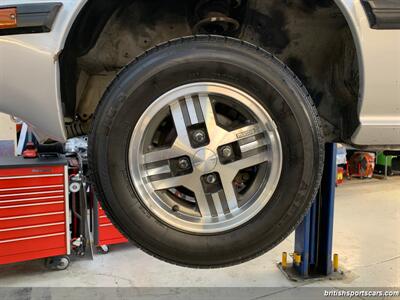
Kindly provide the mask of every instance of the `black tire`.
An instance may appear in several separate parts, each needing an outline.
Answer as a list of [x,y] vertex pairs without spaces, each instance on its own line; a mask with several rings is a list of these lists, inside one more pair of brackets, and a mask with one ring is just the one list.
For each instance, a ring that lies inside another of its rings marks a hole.
[[[142,55],[124,69],[109,87],[97,109],[89,143],[89,162],[98,196],[111,219],[126,236],[145,251],[163,260],[180,265],[204,268],[222,267],[237,264],[254,258],[268,251],[288,236],[301,221],[309,208],[319,186],[323,167],[324,147],[321,129],[317,112],[307,91],[297,77],[281,62],[269,53],[250,44],[234,39],[215,36],[197,36],[175,40],[156,47]],[[165,224],[154,216],[142,203],[135,190],[130,177],[127,154],[130,140],[135,124],[149,105],[162,94],[178,86],[199,81],[212,81],[231,85],[244,91],[256,98],[270,113],[277,125],[281,136],[284,162],[280,181],[271,200],[257,216],[238,228],[217,234],[199,235],[182,232]]]

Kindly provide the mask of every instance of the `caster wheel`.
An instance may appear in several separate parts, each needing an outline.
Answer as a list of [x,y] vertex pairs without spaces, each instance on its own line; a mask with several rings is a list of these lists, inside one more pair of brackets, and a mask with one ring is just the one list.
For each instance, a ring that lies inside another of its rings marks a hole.
[[47,258],[45,262],[45,266],[50,270],[57,271],[66,270],[69,266],[70,262],[70,258],[67,256],[63,256],[59,257],[55,257]]
[[103,246],[99,246],[98,249],[101,254],[105,254],[109,253],[110,249],[109,250],[109,246],[105,245],[101,245]]

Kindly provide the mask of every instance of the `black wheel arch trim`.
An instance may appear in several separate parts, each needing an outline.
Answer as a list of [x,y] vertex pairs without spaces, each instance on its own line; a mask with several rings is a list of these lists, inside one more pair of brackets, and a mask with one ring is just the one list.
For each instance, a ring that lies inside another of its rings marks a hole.
[[45,3],[25,4],[5,5],[0,5],[0,9],[9,8],[16,8],[17,14],[17,27],[13,28],[0,29],[0,36],[8,35],[40,33],[51,32],[54,22],[63,4],[60,2],[49,2]]
[[394,29],[400,29],[400,1],[396,0],[361,0],[364,7],[370,23],[370,27],[374,29],[387,29],[385,30]]

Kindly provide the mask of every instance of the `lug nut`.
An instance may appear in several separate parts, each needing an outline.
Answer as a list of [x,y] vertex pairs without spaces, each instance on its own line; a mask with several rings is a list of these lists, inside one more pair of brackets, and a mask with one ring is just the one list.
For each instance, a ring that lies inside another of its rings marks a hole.
[[206,137],[206,135],[204,131],[202,130],[197,130],[195,131],[194,131],[192,136],[193,136],[194,141],[196,141],[198,143],[203,143],[205,141]]
[[222,155],[224,158],[228,158],[232,156],[233,152],[233,150],[231,146],[227,146],[223,147],[221,151]]
[[242,173],[242,180],[244,181],[248,181],[250,179],[250,175],[248,173],[244,173],[243,175]]
[[214,184],[217,180],[217,176],[216,178],[215,174],[210,174],[206,176],[206,182],[210,184]]
[[184,169],[184,170],[189,168],[190,167],[190,163],[188,158],[181,158],[180,160],[179,158],[178,164],[179,168]]

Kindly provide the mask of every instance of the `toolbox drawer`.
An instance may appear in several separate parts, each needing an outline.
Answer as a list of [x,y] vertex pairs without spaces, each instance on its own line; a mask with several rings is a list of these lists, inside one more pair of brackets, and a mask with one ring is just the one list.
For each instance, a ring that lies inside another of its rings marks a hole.
[[105,216],[99,216],[99,224],[100,226],[106,224],[111,224],[111,221]]
[[[34,236],[29,238],[11,239],[3,241],[0,241],[0,256],[10,256],[19,254],[24,253],[31,253],[36,251],[40,251],[48,249],[65,248],[65,231],[46,235]],[[62,253],[66,255],[66,252]]]
[[47,176],[53,177],[58,175],[59,176],[63,177],[64,175],[64,166],[50,166],[42,165],[40,166],[33,166],[28,168],[24,167],[14,168],[10,168],[0,169],[0,178],[17,177],[26,177],[31,176],[36,177],[40,176],[41,177],[49,177]]
[[5,217],[15,217],[27,215],[44,213],[53,212],[63,211],[65,208],[65,202],[62,198],[61,200],[44,202],[29,204],[16,205],[4,206],[0,206],[0,218]]
[[5,189],[24,188],[29,187],[42,186],[45,181],[45,185],[64,185],[64,176],[57,175],[53,176],[44,175],[46,176],[38,175],[34,176],[25,178],[20,176],[18,177],[12,177],[12,179],[9,177],[3,178],[5,177],[0,177],[0,189]]
[[0,242],[6,240],[13,239],[30,237],[56,233],[65,231],[65,221],[54,223],[48,223],[37,225],[26,226],[9,228],[4,229],[0,229],[0,235],[1,237]]
[[0,204],[2,203],[13,202],[9,200],[21,200],[26,199],[27,202],[32,201],[36,199],[46,199],[57,196],[57,198],[65,196],[65,192],[63,187],[60,188],[44,191],[37,191],[21,192],[17,191],[10,193],[2,193],[0,190]]
[[3,229],[13,228],[27,226],[31,226],[49,223],[55,223],[65,221],[65,214],[64,209],[61,211],[41,214],[25,215],[17,217],[0,217],[0,228]]
[[0,199],[0,210],[2,208],[1,207],[20,206],[29,205],[33,205],[47,202],[64,201],[65,194],[63,192],[62,194],[50,196],[46,196],[30,198],[26,198],[24,197],[5,200]]

